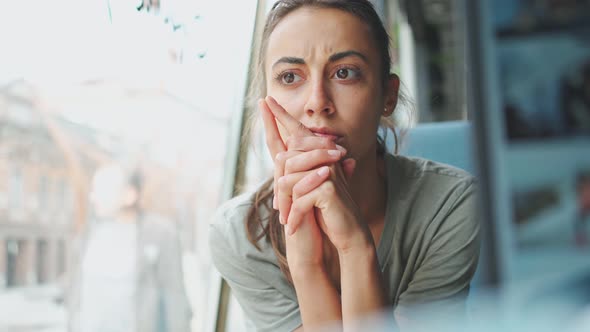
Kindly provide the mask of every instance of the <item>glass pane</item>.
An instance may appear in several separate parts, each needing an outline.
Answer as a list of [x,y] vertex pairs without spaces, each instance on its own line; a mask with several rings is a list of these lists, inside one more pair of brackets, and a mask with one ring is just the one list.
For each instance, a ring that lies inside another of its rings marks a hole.
[[148,331],[206,331],[215,319],[218,277],[209,259],[207,240],[208,224],[215,209],[225,198],[224,185],[231,173],[233,136],[241,118],[257,1],[253,0],[210,1],[180,0],[158,1],[84,1],[61,0],[46,2],[27,0],[12,3],[0,10],[0,38],[3,50],[0,55],[0,330],[17,331]]

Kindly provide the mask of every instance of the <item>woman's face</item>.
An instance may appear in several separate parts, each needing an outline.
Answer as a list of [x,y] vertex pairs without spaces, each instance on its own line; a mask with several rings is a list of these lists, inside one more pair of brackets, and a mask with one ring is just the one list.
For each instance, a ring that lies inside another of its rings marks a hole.
[[[265,61],[267,94],[273,97],[294,117],[316,134],[331,137],[339,144],[347,148],[350,156],[360,161],[375,151],[377,130],[380,118],[384,113],[386,107],[395,108],[398,83],[397,78],[393,75],[385,92],[383,85],[380,57],[369,29],[360,19],[344,11],[333,9],[301,8],[284,17],[269,37]],[[279,126],[280,134],[285,137],[283,128]]]

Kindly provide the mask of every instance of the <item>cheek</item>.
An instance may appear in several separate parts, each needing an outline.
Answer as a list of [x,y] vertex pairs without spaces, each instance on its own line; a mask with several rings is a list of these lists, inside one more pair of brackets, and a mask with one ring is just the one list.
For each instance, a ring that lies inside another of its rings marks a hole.
[[[297,95],[290,93],[286,93],[283,91],[279,91],[275,90],[274,92],[269,88],[268,95],[273,97],[291,116],[298,120],[301,120],[301,111],[298,110],[304,109],[300,99]],[[284,143],[288,136],[288,132],[285,128],[281,123],[277,121],[277,126],[280,135]]]
[[291,116],[299,120],[300,120],[304,109],[305,103],[304,93],[297,89],[292,90],[274,89],[269,89],[268,94],[274,98]]
[[383,107],[379,106],[380,102],[379,98],[368,93],[359,92],[359,93],[348,94],[346,101],[343,105],[347,108],[351,109],[351,113],[352,121],[354,121],[356,127],[369,129],[370,128],[377,128],[383,112]]

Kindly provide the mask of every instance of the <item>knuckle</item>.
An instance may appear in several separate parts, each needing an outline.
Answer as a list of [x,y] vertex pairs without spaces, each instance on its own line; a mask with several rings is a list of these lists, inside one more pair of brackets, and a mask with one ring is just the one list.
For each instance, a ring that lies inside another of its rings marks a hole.
[[276,154],[275,161],[280,162],[285,159],[285,152],[280,152]]
[[297,214],[296,215],[301,213],[302,211],[301,201],[299,200],[294,200],[291,206],[291,213]]
[[275,159],[275,163],[274,163],[276,167],[282,167],[285,162],[285,161],[287,158],[287,153],[285,152],[280,152],[276,155]]
[[336,192],[336,188],[333,182],[331,181],[326,181],[321,185],[323,194],[329,196],[333,196]]
[[278,179],[278,187],[280,191],[286,191],[288,188],[288,181],[287,177],[283,176]]
[[332,140],[328,138],[324,137],[319,138],[321,139],[320,141],[323,147],[324,146],[330,148],[334,145]]
[[294,163],[293,159],[289,159],[285,162],[285,166],[284,168],[286,173],[291,173],[295,165],[294,166],[295,161]]
[[299,182],[294,186],[292,190],[293,196],[299,197],[300,195],[301,197],[303,192],[302,187],[300,182]]

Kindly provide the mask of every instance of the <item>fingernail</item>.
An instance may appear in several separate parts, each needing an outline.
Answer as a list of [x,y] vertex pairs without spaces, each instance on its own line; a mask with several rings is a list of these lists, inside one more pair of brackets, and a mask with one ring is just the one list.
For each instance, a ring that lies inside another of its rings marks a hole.
[[285,221],[282,215],[279,216],[280,223],[284,225],[285,223]]
[[329,168],[325,166],[323,167],[321,167],[317,172],[317,174],[321,177],[322,177],[326,176],[329,172]]
[[289,226],[291,225],[287,225],[286,227],[286,231],[289,236],[293,234],[293,229]]
[[346,154],[347,150],[343,147],[339,145],[336,145],[336,147],[340,152],[341,150],[342,154]]
[[342,152],[339,150],[328,150],[328,154],[332,156],[339,156],[337,157],[341,156]]
[[277,207],[277,199],[276,195],[273,195],[273,209],[275,209],[276,211]]

